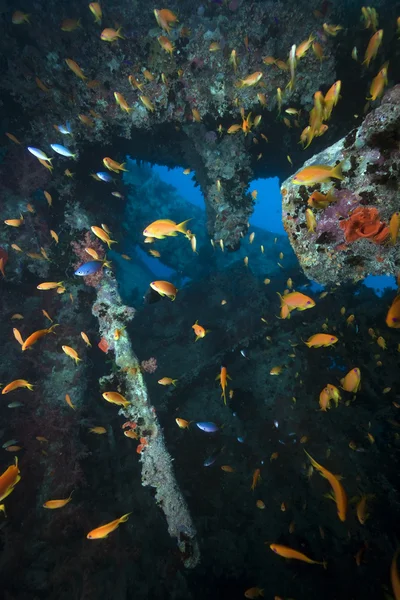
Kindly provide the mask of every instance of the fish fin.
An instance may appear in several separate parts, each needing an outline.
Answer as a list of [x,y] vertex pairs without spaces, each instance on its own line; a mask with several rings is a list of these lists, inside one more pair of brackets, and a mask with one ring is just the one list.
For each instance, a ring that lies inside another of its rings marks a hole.
[[124,168],[126,164],[125,162],[123,163],[121,163],[120,168],[120,170],[128,172],[128,169]]
[[119,27],[117,30],[117,37],[119,37],[121,39],[125,39],[125,38],[121,33],[122,27]]
[[179,231],[181,233],[186,234],[187,232],[186,224],[190,221],[192,220],[192,218],[187,220],[186,220],[178,224],[177,223],[176,230]]
[[336,165],[330,173],[329,177],[338,178],[336,179],[343,180],[344,178],[342,172],[342,168],[344,161],[344,160],[337,165]]
[[336,500],[332,492],[327,492],[329,493],[324,494],[324,497],[328,499],[333,500],[335,503],[336,501]]
[[129,517],[132,512],[130,512],[124,515],[119,519],[120,523],[126,522],[127,521]]
[[169,232],[168,236],[173,237],[177,237],[178,235],[179,234],[175,231],[174,231],[170,233]]
[[177,383],[178,379],[173,379],[172,382],[173,385],[176,386],[176,381]]

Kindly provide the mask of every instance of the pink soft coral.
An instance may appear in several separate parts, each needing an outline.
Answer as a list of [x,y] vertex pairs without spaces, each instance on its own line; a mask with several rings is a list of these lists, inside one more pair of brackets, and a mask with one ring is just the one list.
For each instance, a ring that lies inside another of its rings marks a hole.
[[[71,241],[71,246],[76,256],[80,260],[73,264],[74,269],[79,268],[84,263],[94,259],[86,252],[85,248],[90,248],[96,251],[100,259],[105,259],[105,254],[104,249],[99,240],[93,238],[88,230],[85,234],[83,239],[79,241]],[[83,277],[86,284],[90,286],[97,287],[103,276],[103,269],[101,269],[94,274]]]
[[141,369],[146,372],[149,373],[154,373],[158,367],[156,358],[152,357],[147,360],[143,360],[141,363]]

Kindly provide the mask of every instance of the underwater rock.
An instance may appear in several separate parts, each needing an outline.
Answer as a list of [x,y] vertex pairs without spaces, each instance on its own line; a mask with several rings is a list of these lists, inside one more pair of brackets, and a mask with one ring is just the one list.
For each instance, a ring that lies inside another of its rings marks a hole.
[[[399,187],[400,151],[399,147],[400,125],[400,85],[397,85],[385,95],[380,106],[367,115],[362,124],[336,143],[305,162],[302,168],[312,165],[334,165],[342,161],[343,181],[333,180],[310,186],[293,184],[293,176],[282,183],[281,189],[283,222],[293,248],[307,277],[323,284],[362,280],[366,275],[392,274],[398,272],[400,265],[399,240],[395,245],[389,242],[389,223],[392,215],[400,209]],[[331,189],[333,194],[333,201],[324,209],[313,210],[317,225],[310,232],[306,222],[306,213],[309,198],[315,190],[326,194]]]

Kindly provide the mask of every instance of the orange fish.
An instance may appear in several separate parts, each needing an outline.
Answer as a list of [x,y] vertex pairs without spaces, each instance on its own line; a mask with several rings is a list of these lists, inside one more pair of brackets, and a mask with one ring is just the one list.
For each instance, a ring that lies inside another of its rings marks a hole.
[[298,551],[283,545],[275,544],[270,544],[269,548],[279,555],[285,558],[290,559],[294,559],[302,561],[311,564],[316,564],[324,566],[326,569],[326,561],[315,561],[311,559],[304,554]]
[[160,45],[164,50],[172,56],[173,52],[174,52],[175,48],[172,42],[165,36],[162,36],[162,35],[157,38]]
[[209,333],[210,330],[206,330],[200,325],[198,325],[198,321],[196,320],[195,324],[192,327],[196,335],[196,339],[195,340],[197,343],[198,339],[200,339],[205,337],[207,333]]
[[5,224],[9,226],[15,227],[19,227],[23,224],[24,220],[23,215],[21,214],[19,219],[8,219],[4,221]]
[[25,23],[30,23],[29,19],[30,15],[22,12],[23,11],[17,10],[13,13],[12,18],[12,23],[15,24],[19,25]]
[[106,243],[109,249],[111,248],[111,244],[113,243],[117,243],[117,241],[113,240],[111,240],[109,236],[106,231],[105,231],[101,228],[97,226],[92,226],[91,229],[94,234],[105,243]]
[[65,32],[71,32],[76,30],[77,28],[82,27],[80,19],[68,18],[67,18],[62,21],[61,26],[61,30]]
[[347,374],[344,378],[340,380],[341,385],[344,390],[350,392],[356,393],[360,389],[361,381],[361,376],[359,368],[352,368]]
[[82,331],[81,334],[81,336],[84,341],[88,347],[90,347],[92,346],[88,337],[86,333]]
[[283,296],[278,293],[281,303],[281,319],[290,318],[290,312],[296,309],[300,311],[306,310],[315,306],[315,301],[306,295],[299,292],[292,292],[288,294]]
[[190,423],[193,421],[188,421],[184,419],[180,418],[176,418],[175,420],[179,428],[184,429],[189,429]]
[[386,323],[388,327],[395,328],[400,328],[400,295],[397,295],[393,301],[390,307],[386,317]]
[[161,385],[167,386],[168,385],[172,385],[176,386],[176,381],[177,383],[178,379],[173,379],[169,377],[163,377],[162,379],[158,380],[158,383]]
[[169,34],[171,30],[170,27],[171,24],[175,24],[178,20],[177,16],[173,12],[168,9],[154,9],[154,14],[157,22],[160,27]]
[[101,6],[99,2],[92,2],[89,4],[89,8],[95,18],[95,23],[97,24],[101,24],[102,18],[102,11]]
[[65,59],[65,61],[68,67],[73,71],[76,76],[83,80],[86,80],[87,78],[84,74],[82,70],[76,62],[71,59]]
[[146,108],[152,112],[156,111],[155,110],[155,108],[153,104],[149,98],[147,96],[141,95],[139,97],[141,101]]
[[65,354],[74,360],[77,365],[79,361],[82,361],[82,359],[80,359],[77,353],[73,348],[69,346],[63,345],[62,348]]
[[382,95],[384,90],[385,84],[386,86],[388,82],[387,75],[387,67],[388,63],[386,63],[380,70],[376,76],[372,80],[370,88],[370,97],[367,97],[367,100],[374,101]]
[[258,467],[254,472],[252,477],[252,481],[251,490],[254,491],[255,489],[255,488],[261,479],[260,469]]
[[54,333],[54,328],[58,326],[58,324],[55,324],[50,327],[51,328],[39,330],[33,333],[25,339],[24,343],[22,346],[22,351],[24,351],[29,347],[36,343],[39,339],[50,333]]
[[15,338],[20,344],[22,346],[24,342],[21,334],[17,328],[13,328],[13,333]]
[[89,429],[89,432],[94,433],[99,435],[107,433],[107,429],[101,426],[96,426]]
[[32,391],[34,386],[27,381],[22,379],[18,379],[13,381],[4,387],[1,393],[6,394],[16,389],[21,388],[26,388]]
[[123,397],[120,393],[112,391],[108,391],[110,392],[105,392],[101,395],[107,402],[126,407],[130,405],[130,402]]
[[5,134],[9,139],[15,143],[20,145],[21,143],[12,133],[6,132]]
[[57,245],[59,241],[58,235],[54,230],[50,230],[50,234],[51,236],[55,241]]
[[383,38],[383,31],[382,29],[375,32],[370,39],[365,53],[364,60],[362,64],[364,64],[368,67],[371,61],[375,58],[377,54]]
[[315,165],[306,167],[297,173],[293,179],[292,182],[297,185],[303,185],[310,186],[319,183],[327,182],[331,178],[335,178],[341,180],[343,179],[341,168],[342,168],[342,162],[333,167],[325,165]]
[[121,33],[121,27],[116,30],[112,28],[107,28],[102,31],[100,36],[101,40],[106,41],[111,43],[116,41],[119,39],[125,39],[123,35]]
[[95,529],[94,529],[87,534],[87,539],[102,539],[107,537],[112,532],[117,529],[120,524],[126,522],[128,518],[131,513],[128,513],[117,519]]
[[45,282],[38,285],[37,288],[39,290],[45,291],[47,290],[51,290],[61,286],[63,282],[62,281],[60,282]]
[[114,96],[117,103],[124,112],[130,113],[133,109],[129,107],[123,95],[118,92],[114,92]]
[[173,301],[175,300],[178,290],[172,283],[165,281],[155,281],[150,283],[151,288],[162,296],[166,296]]
[[8,467],[4,473],[0,477],[0,501],[2,500],[12,493],[16,484],[21,480],[20,472],[18,466],[18,460],[15,456],[15,464]]
[[58,509],[63,507],[71,501],[72,497],[73,491],[72,491],[69,497],[65,499],[56,500],[52,500],[46,501],[43,505],[44,508],[51,509]]
[[336,503],[337,507],[337,513],[339,518],[343,523],[346,519],[347,507],[347,496],[345,491],[337,476],[334,475],[318,463],[304,450],[304,451],[310,460],[314,468],[318,470],[323,477],[327,479],[332,488],[333,494],[333,498]]
[[216,380],[219,380],[220,382],[221,387],[222,391],[221,395],[224,399],[224,403],[226,406],[226,396],[227,380],[232,378],[228,375],[228,374],[225,366],[221,366],[221,370],[219,375],[217,375]]
[[104,157],[106,158],[103,158],[103,163],[108,170],[118,173],[120,171],[127,171],[129,170],[124,167],[126,163],[122,163],[120,164],[108,157]]
[[337,337],[330,334],[319,333],[312,336],[305,343],[309,348],[313,347],[315,348],[332,346],[339,341]]
[[68,405],[74,410],[76,410],[76,408],[73,404],[69,395],[70,394],[66,394],[65,399]]
[[135,88],[139,89],[141,91],[144,84],[139,83],[136,78],[132,75],[128,75],[128,80],[132,87]]

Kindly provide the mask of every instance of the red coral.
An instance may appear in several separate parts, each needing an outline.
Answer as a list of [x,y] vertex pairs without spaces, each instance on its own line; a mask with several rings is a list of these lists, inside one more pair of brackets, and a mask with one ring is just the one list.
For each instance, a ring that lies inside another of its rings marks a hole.
[[[73,264],[74,269],[78,269],[82,264],[93,260],[85,249],[90,248],[96,251],[100,259],[104,259],[105,255],[104,249],[99,240],[97,239],[93,239],[89,231],[87,231],[83,239],[79,241],[71,240],[71,246],[74,252],[80,261]],[[103,276],[103,270],[102,268],[94,274],[83,277],[86,284],[90,286],[97,287]]]
[[108,343],[104,337],[103,336],[98,344],[99,349],[103,351],[105,353],[107,353],[109,348],[109,344]]
[[349,218],[340,222],[340,226],[344,231],[346,243],[353,242],[361,238],[365,238],[377,244],[384,244],[390,233],[389,228],[384,222],[380,221],[379,213],[377,209],[373,207],[359,207],[353,211]]

